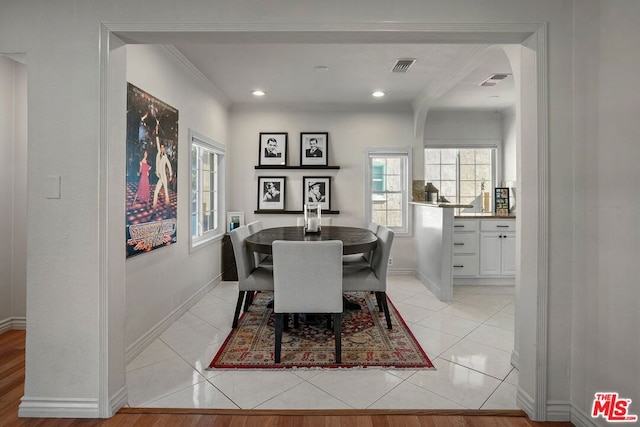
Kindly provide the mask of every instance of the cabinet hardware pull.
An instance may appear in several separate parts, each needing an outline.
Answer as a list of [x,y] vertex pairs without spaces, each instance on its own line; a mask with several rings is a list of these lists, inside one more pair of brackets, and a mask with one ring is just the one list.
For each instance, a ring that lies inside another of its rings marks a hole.
[[463,228],[466,226],[462,225],[454,225],[454,228]]
[[510,228],[510,226],[508,225],[496,225],[497,228]]
[[454,246],[462,246],[465,244],[463,243],[454,243]]
[[465,266],[463,265],[455,265],[453,267],[458,268],[462,268]]

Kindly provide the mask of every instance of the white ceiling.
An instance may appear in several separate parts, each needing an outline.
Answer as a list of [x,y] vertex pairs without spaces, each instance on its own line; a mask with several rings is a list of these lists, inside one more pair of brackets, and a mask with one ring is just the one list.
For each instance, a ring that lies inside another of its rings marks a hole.
[[[214,86],[228,98],[233,106],[264,104],[303,106],[313,104],[360,106],[381,105],[387,108],[411,108],[411,104],[427,98],[438,98],[429,101],[431,110],[450,110],[455,109],[499,111],[514,105],[514,88],[512,75],[495,87],[479,87],[480,83],[496,73],[512,73],[503,50],[474,44],[364,43],[273,43],[268,42],[258,43],[176,43],[175,48],[181,53],[212,82]],[[392,73],[391,69],[398,58],[416,58],[416,63],[405,73]],[[267,91],[266,97],[256,98],[250,92],[255,89]],[[371,93],[376,90],[386,91],[385,98],[372,98]],[[314,70],[318,66],[329,66],[329,71],[321,72]]]

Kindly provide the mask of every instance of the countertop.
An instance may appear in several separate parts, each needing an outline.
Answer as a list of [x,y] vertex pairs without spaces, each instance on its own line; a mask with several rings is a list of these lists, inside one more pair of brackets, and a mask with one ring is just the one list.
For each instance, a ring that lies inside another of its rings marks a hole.
[[483,219],[515,219],[517,215],[513,214],[501,215],[497,215],[493,213],[461,213],[453,216],[455,217],[453,218],[470,219],[478,218]]
[[447,208],[472,208],[473,206],[474,205],[466,204],[442,203],[437,203],[439,204],[422,201],[413,201],[409,204],[428,206],[430,207]]

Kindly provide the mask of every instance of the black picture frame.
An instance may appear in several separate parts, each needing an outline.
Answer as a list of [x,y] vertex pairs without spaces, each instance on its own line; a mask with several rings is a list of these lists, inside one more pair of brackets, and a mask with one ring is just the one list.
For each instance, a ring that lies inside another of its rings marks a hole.
[[332,193],[331,188],[331,176],[304,176],[302,186],[302,195],[303,205],[306,204],[316,203],[320,204],[322,210],[330,210]]
[[329,141],[328,132],[300,132],[300,166],[328,166],[328,157]]
[[279,176],[277,177],[258,177],[257,200],[257,206],[258,210],[285,210],[286,194],[286,176]]
[[494,191],[494,211],[496,215],[509,215],[510,211],[509,204],[509,193],[510,189],[507,187],[496,187]]
[[[287,166],[287,157],[288,132],[259,132],[259,144],[258,165],[283,166]],[[273,141],[275,141],[275,150],[272,150],[273,145]]]

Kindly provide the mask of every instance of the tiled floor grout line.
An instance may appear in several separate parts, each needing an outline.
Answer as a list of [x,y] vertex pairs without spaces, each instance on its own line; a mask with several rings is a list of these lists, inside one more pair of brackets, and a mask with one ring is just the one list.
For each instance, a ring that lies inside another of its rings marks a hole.
[[[512,367],[502,379],[486,373],[441,357],[446,352],[467,338],[473,333],[483,326],[500,329],[513,334],[513,330],[486,323],[500,313],[513,316],[512,313],[502,312],[513,302],[511,301],[491,310],[492,314],[482,321],[473,320],[448,313],[441,313],[444,315],[454,317],[463,321],[473,322],[477,324],[463,336],[453,335],[423,324],[419,325],[415,322],[406,322],[410,329],[416,326],[423,327],[437,333],[454,336],[457,340],[449,345],[439,349],[439,354],[434,356],[434,360],[439,359],[457,365],[481,375],[495,379],[499,382],[480,406],[481,409],[495,394],[500,387],[504,385],[508,376],[514,371]],[[432,313],[420,320],[420,322],[427,320],[431,316],[442,311],[468,297],[480,296],[484,298],[497,296],[513,298],[513,295],[507,293],[503,294],[497,293],[471,293],[467,291],[458,296],[454,295],[454,300],[446,305],[436,310],[406,302],[406,304]],[[160,336],[159,340],[164,345],[175,355],[191,369],[196,371],[203,380],[197,383],[206,382],[213,387],[235,406],[239,408],[242,407],[215,384],[215,376],[210,378],[202,373]],[[307,378],[298,376],[300,382],[259,403],[255,407],[260,406],[288,392],[301,384],[305,383],[331,396],[338,401],[350,407],[353,407],[329,391],[321,388],[309,381],[314,376]],[[451,400],[444,395],[411,382],[410,380],[416,372],[407,377],[398,377],[400,381],[373,402],[366,407],[370,407],[391,393],[403,384],[409,384],[422,388],[446,400],[458,405],[465,406],[458,402]],[[215,325],[210,323],[204,318],[189,309],[188,313],[201,321],[208,326],[218,330],[223,333],[225,332]],[[431,298],[432,294],[427,289],[420,292],[414,292],[413,296],[408,296],[397,302],[409,301],[418,294]],[[194,386],[193,384],[142,404],[147,405],[171,395],[178,393]],[[222,298],[219,294],[224,294],[224,290],[216,294],[212,294],[216,300],[212,304],[218,302],[229,303],[227,299]],[[499,351],[506,352],[504,349],[471,340],[467,341],[486,346]],[[412,293],[413,286],[406,286],[400,291],[408,295]],[[481,308],[486,308],[481,305],[467,304]],[[185,325],[184,329],[194,327]],[[403,311],[399,310],[401,316]],[[515,385],[507,383],[511,386]]]

